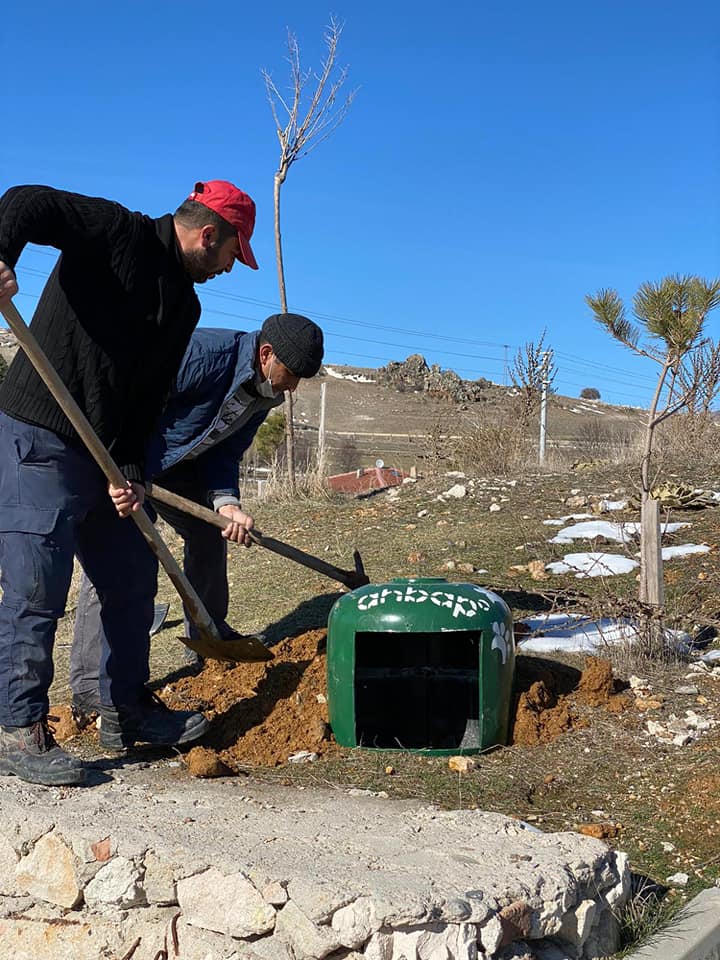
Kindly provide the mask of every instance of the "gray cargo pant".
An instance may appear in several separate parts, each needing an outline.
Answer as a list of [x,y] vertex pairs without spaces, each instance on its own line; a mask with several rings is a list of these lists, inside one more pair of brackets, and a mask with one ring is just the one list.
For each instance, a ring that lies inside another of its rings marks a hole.
[[[228,612],[227,543],[219,529],[164,504],[153,504],[157,512],[184,541],[183,567],[185,574],[199,596],[222,636],[229,636],[234,631],[224,622]],[[100,617],[100,604],[94,588],[87,578],[83,577],[81,584],[70,656],[70,688],[75,695],[97,691],[100,657],[103,644],[103,627]],[[208,507],[208,491],[200,481],[193,463],[180,464],[157,478],[157,484]],[[185,609],[184,616],[186,635],[193,639],[197,636],[197,630]]]

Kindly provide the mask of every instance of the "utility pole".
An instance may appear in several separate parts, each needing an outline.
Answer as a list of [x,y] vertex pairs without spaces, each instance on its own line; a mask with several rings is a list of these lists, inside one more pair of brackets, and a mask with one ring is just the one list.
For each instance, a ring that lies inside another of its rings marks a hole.
[[548,361],[549,355],[547,351],[542,354],[542,390],[541,395],[540,418],[539,453],[539,462],[541,465],[545,463],[546,441],[547,405],[548,383]]
[[320,384],[320,407],[319,420],[317,461],[318,471],[322,474],[325,464],[325,430],[326,408],[326,383]]

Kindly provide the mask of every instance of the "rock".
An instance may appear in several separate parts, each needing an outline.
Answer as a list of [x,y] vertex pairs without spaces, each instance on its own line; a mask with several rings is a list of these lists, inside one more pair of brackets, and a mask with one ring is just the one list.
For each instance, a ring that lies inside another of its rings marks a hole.
[[447,497],[460,499],[465,497],[467,493],[467,489],[465,485],[461,484],[455,484],[441,495]]
[[289,946],[294,960],[321,960],[343,945],[338,932],[327,927],[320,927],[313,923],[291,899],[278,913],[273,938],[285,943]]
[[502,507],[499,503],[492,503],[489,507],[489,511],[492,512],[497,512],[501,511]]
[[564,502],[567,507],[576,508],[586,507],[588,504],[588,499],[586,496],[578,494],[566,498]]
[[216,868],[212,867],[201,873],[178,881],[177,886],[178,903],[187,922],[206,929],[238,938],[244,938],[266,934],[275,926],[276,909],[264,900],[257,888],[241,872],[225,876]]
[[457,564],[458,571],[465,573],[472,573],[476,570],[473,564],[468,562],[462,562]]
[[290,900],[313,922],[319,924],[329,923],[335,912],[353,902],[356,898],[357,894],[346,887],[339,887],[336,882],[329,881],[302,879],[291,879],[287,888]]
[[549,579],[549,575],[545,571],[545,563],[541,560],[532,560],[526,565],[532,579],[536,581],[546,580]]
[[448,761],[448,766],[450,770],[460,773],[467,773],[477,768],[477,760],[471,756],[457,755],[459,756],[451,756]]
[[114,853],[113,845],[109,836],[95,842],[90,845],[92,853],[97,861],[100,863],[104,863],[110,860]]
[[342,946],[352,949],[359,948],[369,939],[371,935],[380,929],[382,925],[382,919],[377,916],[374,900],[370,897],[359,897],[357,900],[335,912],[331,922],[332,929],[336,932]]
[[692,685],[685,685],[675,688],[674,692],[679,695],[688,696],[698,696],[699,690],[696,686]]
[[416,514],[418,518],[422,518],[427,516],[429,514],[429,510],[427,509],[423,509],[419,511]]
[[262,888],[262,896],[267,902],[276,907],[280,907],[287,903],[288,899],[288,894],[284,885],[278,881],[271,881]]
[[318,755],[316,752],[305,750],[300,750],[288,757],[288,762],[293,763],[300,763],[313,762],[318,759]]
[[81,891],[77,876],[75,859],[71,851],[63,841],[53,833],[48,833],[39,838],[30,853],[19,861],[15,868],[15,879],[20,890],[42,900],[67,908],[73,908],[81,900]]
[[144,861],[145,873],[143,879],[143,885],[148,903],[159,905],[173,905],[177,903],[175,870],[172,864],[158,858],[153,851],[149,851],[145,854]]
[[664,701],[660,698],[652,698],[648,699],[641,697],[636,697],[634,705],[638,711],[643,712],[650,710],[658,710],[663,707]]
[[91,907],[117,906],[124,909],[146,903],[145,892],[141,884],[141,871],[132,860],[121,856],[116,856],[101,868],[85,888],[84,895],[86,903]]
[[446,960],[446,958],[469,958],[477,955],[478,930],[474,924],[462,923],[445,925],[441,924],[429,924],[415,928],[409,927],[403,930],[395,930],[392,935],[393,951],[391,955],[393,959],[421,957],[425,960]]
[[593,927],[598,907],[594,900],[583,900],[577,907],[565,914],[560,930],[560,937],[582,949],[587,940]]
[[666,883],[675,886],[686,886],[689,880],[689,875],[682,872],[678,872],[666,878]]
[[574,829],[581,834],[603,840],[616,837],[619,831],[616,825],[611,823],[593,823],[589,824],[580,824],[575,826]]
[[393,948],[393,937],[391,933],[379,932],[373,935],[366,945],[363,954],[364,960],[392,960],[394,951]]

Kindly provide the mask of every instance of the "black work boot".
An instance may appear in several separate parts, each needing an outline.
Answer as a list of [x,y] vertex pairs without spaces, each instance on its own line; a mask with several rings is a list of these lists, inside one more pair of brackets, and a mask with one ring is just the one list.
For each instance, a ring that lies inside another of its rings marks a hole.
[[85,771],[80,761],[67,753],[57,745],[47,725],[47,717],[25,727],[0,726],[0,774],[13,774],[26,781],[52,786],[59,785],[79,785],[85,781]]
[[136,704],[115,707],[101,706],[100,742],[105,746],[117,749],[132,746],[138,742],[156,745],[179,745],[194,741],[203,735],[210,726],[207,720],[200,712],[171,710],[154,694],[145,689],[140,699]]

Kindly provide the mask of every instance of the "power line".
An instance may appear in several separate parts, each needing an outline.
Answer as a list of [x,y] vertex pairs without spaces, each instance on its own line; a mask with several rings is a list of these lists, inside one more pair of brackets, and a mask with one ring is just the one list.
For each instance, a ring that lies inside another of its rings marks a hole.
[[[503,350],[506,358],[508,349],[513,345],[470,338],[463,338],[373,323],[369,321],[359,321],[334,315],[310,311],[317,318],[396,333],[409,337],[431,339],[444,342],[493,347]],[[606,383],[626,383],[629,375],[627,370],[555,350],[554,355],[582,371],[587,368],[588,374],[601,372]],[[207,289],[202,291],[203,295],[240,303],[277,309],[279,304],[224,291]],[[203,312],[242,321],[261,322],[258,317],[205,307]],[[483,355],[471,355],[443,350],[434,351],[447,356],[459,356],[499,363],[504,362],[498,357]],[[326,329],[326,333],[338,338],[374,343],[378,341],[353,336]],[[48,273],[31,267],[23,266],[18,270],[47,280]],[[30,251],[53,257],[57,256],[56,252],[30,244]],[[417,349],[417,344],[407,345],[382,341],[384,346],[413,350]],[[653,378],[645,374],[632,372],[633,381],[653,382]],[[389,358],[358,354],[347,354],[353,356],[390,362]],[[460,372],[471,372],[483,376],[489,372],[458,368]],[[625,379],[619,380],[612,377],[611,373],[619,374]],[[22,293],[26,296],[37,298],[34,294]],[[507,368],[507,359],[505,359],[504,372]]]

